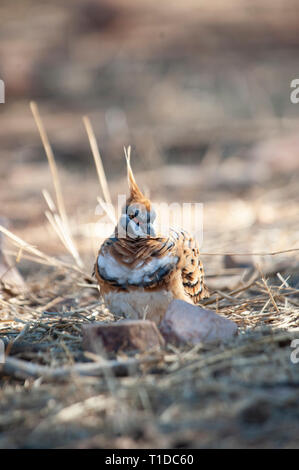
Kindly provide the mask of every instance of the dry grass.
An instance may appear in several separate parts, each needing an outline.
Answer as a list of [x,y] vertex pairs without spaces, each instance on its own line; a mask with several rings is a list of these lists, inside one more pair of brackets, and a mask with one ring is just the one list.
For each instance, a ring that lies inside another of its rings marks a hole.
[[102,306],[94,287],[78,287],[84,280],[83,276],[68,269],[55,267],[52,275],[28,284],[28,293],[12,296],[10,291],[2,291],[0,333],[8,344],[9,355],[2,371],[1,404],[1,447],[110,447],[153,447],[157,446],[218,447],[242,446],[251,447],[298,446],[298,431],[294,413],[299,382],[298,366],[290,362],[291,341],[298,337],[299,308],[298,304],[298,290],[288,286],[286,280],[275,282],[274,276],[266,281],[257,274],[255,280],[242,289],[215,293],[209,301],[209,307],[234,320],[239,326],[239,337],[225,345],[218,345],[176,348],[170,345],[161,353],[113,357],[94,356],[84,353],[81,346],[82,325],[96,321],[118,321]]
[[[59,216],[49,193],[43,192],[49,208],[47,217],[72,258],[66,261],[47,255],[1,226],[0,231],[13,242],[18,263],[26,256],[38,264],[51,266],[51,271],[27,280],[26,290],[17,292],[3,282],[0,297],[0,334],[7,346],[7,359],[1,369],[0,412],[0,447],[207,447],[283,447],[298,446],[297,391],[299,384],[299,367],[290,361],[291,341],[299,336],[298,265],[297,247],[265,251],[263,246],[257,251],[247,252],[235,242],[236,251],[245,257],[245,268],[240,260],[233,266],[219,266],[228,243],[217,234],[217,243],[221,252],[205,252],[208,280],[213,294],[203,304],[236,322],[239,327],[239,336],[229,344],[178,348],[168,345],[163,352],[105,357],[84,352],[81,345],[83,325],[96,321],[118,321],[101,302],[95,285],[80,259],[66,216],[61,192],[57,191],[58,176],[55,169],[53,176],[59,210]],[[92,144],[106,203],[110,201],[110,194],[103,184],[106,180],[98,151]],[[238,234],[248,242],[256,228],[251,226]],[[247,255],[253,253],[260,258],[258,263],[253,262],[254,257]],[[40,120],[37,116],[42,136],[46,135]],[[95,143],[94,137],[89,124],[89,138]],[[53,154],[49,161],[52,168],[55,161]],[[264,257],[273,261],[265,264]],[[210,249],[214,242],[211,236]]]

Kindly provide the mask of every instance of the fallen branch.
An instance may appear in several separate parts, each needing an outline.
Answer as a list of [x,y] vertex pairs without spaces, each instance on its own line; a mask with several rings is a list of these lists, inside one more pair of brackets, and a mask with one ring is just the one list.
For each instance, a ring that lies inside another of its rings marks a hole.
[[93,363],[78,363],[72,366],[59,367],[55,368],[41,365],[7,356],[5,359],[5,363],[0,366],[0,374],[12,376],[19,379],[36,378],[40,377],[47,381],[65,381],[73,375],[86,376],[104,376],[108,373],[113,372],[113,374],[121,376],[130,374],[134,368],[137,371],[140,365],[155,363],[161,359],[157,356],[151,356],[143,359],[129,358],[125,360],[105,360]]

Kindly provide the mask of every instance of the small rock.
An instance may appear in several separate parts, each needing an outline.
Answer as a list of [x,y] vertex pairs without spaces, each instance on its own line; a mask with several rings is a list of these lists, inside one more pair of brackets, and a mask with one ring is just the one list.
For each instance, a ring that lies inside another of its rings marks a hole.
[[218,315],[214,312],[188,303],[182,300],[172,300],[160,325],[160,330],[167,341],[173,342],[177,344],[184,343],[189,343],[194,344],[212,342],[220,342],[230,339],[237,334],[237,325],[232,321]]
[[139,350],[143,352],[154,348],[158,349],[164,346],[165,342],[156,325],[154,322],[147,320],[123,320],[116,323],[108,324],[97,323],[84,327],[83,332],[83,349],[96,353],[103,348],[108,352],[113,352]]

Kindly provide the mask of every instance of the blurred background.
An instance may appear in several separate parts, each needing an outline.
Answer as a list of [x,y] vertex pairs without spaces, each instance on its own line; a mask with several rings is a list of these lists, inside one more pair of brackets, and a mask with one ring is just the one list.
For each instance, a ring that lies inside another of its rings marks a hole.
[[155,2],[147,0],[111,0],[19,1],[1,0],[0,75],[6,86],[6,103],[0,105],[0,215],[7,218],[11,229],[27,241],[53,255],[66,252],[44,216],[46,205],[40,191],[47,189],[54,195],[50,171],[29,106],[30,99],[37,102],[55,154],[67,210],[79,248],[90,264],[99,243],[89,227],[96,221],[95,208],[101,192],[82,119],[86,113],[90,118],[97,137],[113,200],[119,191],[127,191],[123,146],[131,143],[133,167],[142,188],[156,201],[195,201],[204,203],[204,250],[275,250],[295,247],[298,237],[299,106],[290,102],[291,81],[298,77],[299,23],[299,3],[294,0],[222,0],[206,2],[196,0]]

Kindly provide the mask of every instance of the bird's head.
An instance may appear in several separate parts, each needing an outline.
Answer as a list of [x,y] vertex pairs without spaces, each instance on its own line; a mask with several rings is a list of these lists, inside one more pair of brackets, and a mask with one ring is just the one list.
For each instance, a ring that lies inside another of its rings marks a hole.
[[157,236],[153,225],[156,218],[156,214],[149,199],[144,196],[137,184],[133,174],[130,162],[130,147],[125,153],[127,165],[128,179],[130,194],[126,201],[126,205],[123,209],[120,221],[121,227],[126,230],[126,235],[131,238],[148,238]]

